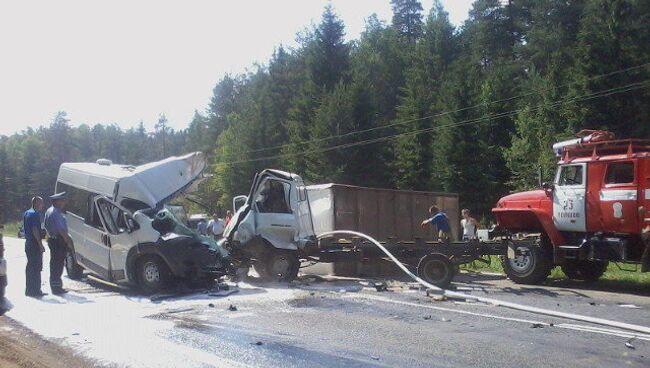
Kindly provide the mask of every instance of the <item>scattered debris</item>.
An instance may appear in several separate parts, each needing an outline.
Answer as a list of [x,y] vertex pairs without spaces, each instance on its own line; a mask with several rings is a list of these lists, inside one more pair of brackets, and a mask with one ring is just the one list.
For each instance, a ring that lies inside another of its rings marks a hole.
[[386,282],[376,282],[378,283],[374,283],[373,287],[374,286],[377,292],[381,292],[388,291],[388,284],[387,286]]
[[345,289],[341,289],[340,288],[339,293],[346,293],[347,290]]
[[314,296],[315,294],[315,292],[310,292],[310,296]]
[[376,356],[371,356],[371,359],[375,360],[379,360],[380,358]]
[[443,317],[441,320],[443,322],[451,322],[451,320],[449,319],[447,319]]
[[631,338],[625,342],[625,346],[630,349],[634,350],[635,348],[635,346],[631,343],[637,338],[633,337]]
[[230,311],[236,311],[238,310],[236,306],[232,304],[231,303],[228,309]]
[[532,328],[542,328],[545,326],[541,323],[534,323],[529,327]]
[[432,316],[430,315],[426,316],[424,316],[424,320],[431,320],[432,318]]
[[251,345],[255,345],[259,346],[263,345],[263,342],[259,341],[254,342],[256,343],[251,343]]
[[207,305],[211,308],[214,308],[216,306],[212,303],[210,303]]
[[81,335],[77,332],[75,332],[70,335],[76,336]]
[[589,305],[595,306],[597,304],[594,302],[589,302]]

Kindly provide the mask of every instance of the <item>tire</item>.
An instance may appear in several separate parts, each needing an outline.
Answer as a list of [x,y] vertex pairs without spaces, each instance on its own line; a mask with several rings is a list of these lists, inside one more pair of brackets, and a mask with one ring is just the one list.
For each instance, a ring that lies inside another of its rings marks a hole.
[[441,288],[447,288],[456,273],[456,268],[445,255],[437,253],[432,253],[421,258],[417,267],[417,272],[418,276],[429,283]]
[[608,266],[608,261],[593,261],[581,260],[579,261],[567,261],[561,268],[565,275],[570,279],[591,282],[598,280],[605,272]]
[[76,262],[73,250],[69,249],[66,252],[65,262],[65,266],[66,272],[69,278],[73,280],[80,280],[83,275],[83,268]]
[[264,253],[264,257],[254,264],[254,267],[256,271],[262,279],[267,281],[290,282],[296,278],[300,267],[300,262],[296,251],[287,250],[273,249]]
[[137,277],[139,286],[143,292],[147,295],[158,293],[168,286],[170,279],[170,271],[168,266],[160,257],[148,255],[142,258],[137,264]]
[[549,239],[543,235],[538,244],[531,247],[525,250],[527,254],[518,256],[514,259],[510,259],[505,256],[501,257],[502,266],[507,276],[514,282],[518,284],[539,284],[545,281],[548,277],[553,267],[553,255]]

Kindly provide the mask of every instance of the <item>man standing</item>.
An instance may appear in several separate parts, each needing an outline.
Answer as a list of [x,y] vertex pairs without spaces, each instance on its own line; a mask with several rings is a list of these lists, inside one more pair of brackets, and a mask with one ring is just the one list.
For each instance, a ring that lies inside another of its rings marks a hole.
[[422,227],[429,223],[436,226],[439,234],[439,238],[445,242],[448,242],[450,239],[450,226],[446,214],[440,211],[437,206],[431,206],[429,209],[430,218],[423,221],[421,224]]
[[213,219],[212,219],[208,222],[207,229],[209,234],[214,237],[215,240],[219,240],[222,238],[225,227],[223,220],[219,218],[217,213],[213,213]]
[[52,202],[52,206],[46,211],[44,222],[48,235],[48,245],[50,249],[50,286],[53,294],[60,295],[67,293],[63,287],[61,278],[63,271],[66,252],[66,244],[72,245],[72,241],[68,233],[67,223],[64,215],[66,192],[62,192],[49,197]]
[[46,294],[41,291],[41,277],[43,254],[45,249],[42,243],[41,226],[41,221],[40,214],[44,208],[43,198],[36,196],[31,199],[32,207],[24,213],[23,220],[23,227],[25,235],[25,252],[27,257],[26,274],[26,284],[25,295],[32,297],[40,298]]

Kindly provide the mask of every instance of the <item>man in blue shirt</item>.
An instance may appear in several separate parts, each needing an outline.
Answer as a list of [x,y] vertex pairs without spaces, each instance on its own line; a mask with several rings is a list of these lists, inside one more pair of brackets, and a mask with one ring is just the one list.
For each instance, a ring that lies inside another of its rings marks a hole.
[[46,211],[44,221],[48,236],[48,245],[50,249],[50,286],[53,294],[60,295],[67,293],[67,290],[63,289],[61,277],[63,272],[64,264],[66,253],[66,243],[72,244],[72,241],[68,233],[67,223],[64,215],[65,205],[66,193],[62,192],[49,197],[52,202],[52,206]]
[[423,221],[420,225],[423,227],[430,223],[430,224],[435,225],[438,231],[438,235],[440,239],[446,242],[450,240],[450,227],[448,219],[446,214],[440,211],[437,206],[432,206],[428,209],[431,216],[430,218]]
[[26,273],[26,284],[25,295],[32,297],[41,298],[44,294],[41,290],[41,277],[43,253],[45,249],[42,243],[41,226],[41,221],[40,214],[44,208],[43,198],[36,196],[31,199],[32,207],[24,213],[23,220],[24,222],[23,227],[25,235],[25,250],[27,258]]

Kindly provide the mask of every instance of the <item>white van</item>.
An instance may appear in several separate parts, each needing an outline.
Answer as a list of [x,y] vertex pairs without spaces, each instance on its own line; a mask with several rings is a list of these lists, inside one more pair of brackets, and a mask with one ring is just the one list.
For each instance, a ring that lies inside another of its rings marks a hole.
[[84,269],[109,282],[137,285],[147,293],[158,292],[174,279],[181,278],[192,281],[211,281],[226,274],[230,261],[226,251],[209,238],[202,237],[190,230],[174,217],[174,211],[166,210],[168,203],[178,195],[192,189],[204,177],[203,172],[206,166],[205,156],[200,151],[180,157],[174,157],[140,166],[116,165],[107,160],[99,160],[95,163],[65,163],[60,166],[55,192],[67,192],[66,217],[70,235],[74,244],[68,251],[66,259],[66,268],[68,276],[73,279],[80,279]]

